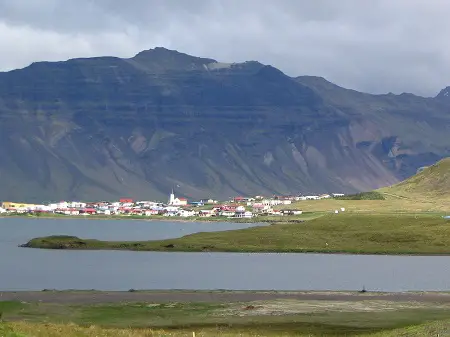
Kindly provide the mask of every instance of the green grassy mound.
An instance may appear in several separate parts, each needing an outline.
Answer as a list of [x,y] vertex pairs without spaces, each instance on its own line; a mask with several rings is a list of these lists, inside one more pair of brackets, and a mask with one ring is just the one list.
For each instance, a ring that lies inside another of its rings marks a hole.
[[396,214],[380,215],[349,213],[327,215],[305,222],[277,224],[240,230],[191,234],[181,238],[156,241],[122,242],[81,239],[74,237],[55,236],[32,239],[23,247],[54,249],[124,250],[148,251],[243,252],[312,252],[335,253],[374,254],[450,254],[450,222],[439,215],[407,214]]

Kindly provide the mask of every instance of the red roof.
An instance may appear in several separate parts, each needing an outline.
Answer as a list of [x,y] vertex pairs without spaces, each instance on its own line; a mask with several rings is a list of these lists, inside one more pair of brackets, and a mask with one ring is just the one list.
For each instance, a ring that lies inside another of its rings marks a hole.
[[262,205],[255,204],[254,203],[253,208],[263,208],[266,206]]

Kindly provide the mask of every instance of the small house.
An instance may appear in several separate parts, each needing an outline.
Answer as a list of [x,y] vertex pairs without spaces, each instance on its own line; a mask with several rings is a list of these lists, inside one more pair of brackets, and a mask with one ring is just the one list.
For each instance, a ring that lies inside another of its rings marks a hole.
[[245,210],[243,211],[236,211],[234,217],[235,218],[251,218],[253,217],[253,213],[249,211],[245,211]]
[[283,215],[287,215],[291,216],[296,215],[301,215],[303,212],[301,210],[293,209],[283,209],[285,210],[281,210],[281,212]]
[[159,211],[155,209],[151,209],[149,210],[145,210],[144,212],[145,216],[154,216],[159,214]]
[[178,216],[183,217],[192,217],[196,215],[196,212],[192,210],[183,210],[185,209],[178,211]]

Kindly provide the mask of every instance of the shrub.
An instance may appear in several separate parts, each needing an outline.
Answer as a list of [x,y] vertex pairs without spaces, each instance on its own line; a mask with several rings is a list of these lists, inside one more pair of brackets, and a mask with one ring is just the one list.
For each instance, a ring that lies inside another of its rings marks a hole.
[[363,192],[355,194],[336,197],[335,198],[335,199],[342,200],[385,200],[384,196],[380,193],[378,192],[372,191],[370,192]]

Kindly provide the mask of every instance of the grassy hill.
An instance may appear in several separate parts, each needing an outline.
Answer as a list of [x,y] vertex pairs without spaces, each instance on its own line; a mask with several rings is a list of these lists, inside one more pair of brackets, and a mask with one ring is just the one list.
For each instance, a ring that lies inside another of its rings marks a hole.
[[450,201],[450,158],[446,158],[425,169],[419,173],[404,181],[395,185],[377,190],[390,198],[404,198],[418,200],[423,200],[440,202],[446,202]]
[[291,205],[281,206],[281,208],[298,208],[306,212],[329,212],[343,208],[351,212],[381,214],[391,213],[432,212],[438,213],[450,211],[450,158],[446,158],[424,169],[419,173],[397,184],[379,189],[375,191],[350,195],[340,198],[334,198],[315,201],[303,201],[297,202]]

